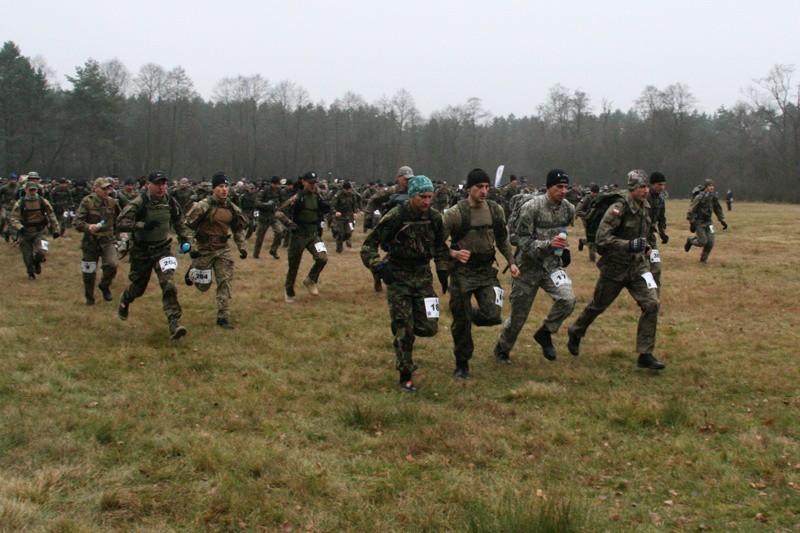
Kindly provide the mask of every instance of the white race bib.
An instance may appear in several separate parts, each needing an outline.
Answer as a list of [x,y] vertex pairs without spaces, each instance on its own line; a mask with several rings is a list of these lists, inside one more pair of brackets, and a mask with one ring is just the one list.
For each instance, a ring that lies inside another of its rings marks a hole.
[[70,212],[68,211],[64,211],[62,216],[65,218],[68,218],[70,216]]
[[354,232],[355,226],[353,222],[349,222],[349,228],[352,232],[353,230]]
[[656,249],[652,249],[650,255],[650,259],[649,259],[651,263],[659,263],[661,262],[659,250]]
[[81,261],[81,271],[88,274],[95,273],[97,269],[97,261]]
[[314,244],[315,250],[319,253],[326,253],[327,251],[326,247],[324,242],[320,241]]
[[259,210],[254,210],[254,214],[253,212],[254,218],[258,218],[260,213],[259,214]]
[[439,318],[440,314],[439,305],[439,301],[438,297],[425,297],[424,302],[426,313],[428,318]]
[[504,291],[502,288],[498,287],[493,287],[494,289],[496,298],[495,299],[495,304],[498,306],[502,307],[504,299]]
[[75,217],[76,215],[74,211],[70,211],[69,213],[71,217]]
[[714,234],[715,232],[713,224],[711,225],[709,225],[708,228],[709,233]]
[[646,282],[647,288],[650,289],[656,289],[657,285],[651,272],[645,272],[647,273],[642,274],[642,276]]
[[161,271],[164,272],[174,271],[178,268],[178,263],[177,259],[173,256],[169,256],[160,259],[159,264]]
[[563,269],[559,269],[550,274],[550,277],[554,284],[556,288],[566,284],[571,284],[571,280],[567,274]]
[[382,215],[381,214],[380,210],[378,210],[376,209],[373,213],[373,215],[378,216]]
[[192,269],[192,278],[195,284],[211,284],[212,280],[212,270],[204,270]]
[[45,240],[41,240],[41,249],[44,251],[48,251],[49,249],[49,242]]

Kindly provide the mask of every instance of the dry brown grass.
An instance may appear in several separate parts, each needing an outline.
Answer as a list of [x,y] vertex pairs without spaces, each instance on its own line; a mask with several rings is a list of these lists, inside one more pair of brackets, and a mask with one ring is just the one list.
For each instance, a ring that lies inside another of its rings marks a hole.
[[[448,315],[443,317],[438,337],[417,340],[419,394],[409,397],[397,391],[385,296],[376,294],[356,252],[364,234],[356,233],[355,250],[331,255],[315,299],[299,285],[295,305],[284,304],[281,289],[287,264],[269,258],[237,262],[232,320],[237,329],[230,333],[216,327],[213,294],[179,286],[188,336],[177,343],[169,341],[156,284],[132,308],[126,324],[115,316],[116,302],[83,306],[77,235],[58,240],[39,280],[27,282],[17,249],[0,245],[0,266],[6,274],[2,298],[0,398],[0,529],[48,530],[390,530],[698,530],[792,530],[800,527],[800,399],[797,386],[800,307],[800,206],[739,203],[728,217],[731,229],[720,233],[708,265],[700,265],[698,249],[684,253],[686,201],[669,201],[671,244],[661,247],[664,260],[662,308],[656,354],[669,365],[660,375],[636,369],[633,348],[638,309],[626,293],[591,327],[579,359],[566,354],[564,330],[556,336],[559,360],[547,363],[531,338],[550,304],[541,293],[507,368],[495,366],[491,352],[499,329],[478,328],[471,382],[455,383]],[[582,253],[569,269],[579,300],[576,313],[588,302],[598,273]],[[125,281],[126,265],[112,290],[117,299]],[[304,257],[301,279],[310,265]]]

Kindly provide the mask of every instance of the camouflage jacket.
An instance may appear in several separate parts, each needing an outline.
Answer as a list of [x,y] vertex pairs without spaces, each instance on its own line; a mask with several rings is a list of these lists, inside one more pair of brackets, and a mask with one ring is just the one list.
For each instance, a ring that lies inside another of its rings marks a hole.
[[445,242],[442,214],[432,208],[420,212],[412,206],[408,200],[402,204],[391,209],[380,221],[367,237],[361,249],[362,262],[372,270],[380,261],[379,248],[389,251],[387,257],[392,266],[401,270],[412,270],[421,266],[427,266],[431,260],[435,260],[437,270],[449,270],[449,249]]
[[666,206],[666,202],[663,194],[658,193],[651,189],[647,198],[647,200],[650,205],[650,212],[651,226],[648,238],[648,241],[651,247],[657,247],[656,233],[662,236],[666,234],[667,223],[665,211]]
[[361,210],[362,203],[360,195],[354,192],[347,192],[343,190],[336,194],[332,201],[332,210],[335,212],[341,212],[341,219],[352,220],[356,212]]
[[[84,239],[91,238],[111,238],[116,232],[116,219],[122,211],[116,199],[110,197],[105,200],[93,193],[82,200],[76,211],[74,222],[74,226],[77,231],[85,233]],[[89,225],[99,223],[104,220],[104,226],[95,234],[90,233],[88,229]]]
[[696,195],[692,200],[687,216],[687,220],[691,223],[710,223],[712,220],[712,212],[721,223],[725,221],[724,213],[718,200],[718,196],[716,192],[713,193],[704,191]]
[[601,221],[597,231],[596,244],[602,256],[598,263],[602,275],[618,280],[623,280],[626,276],[631,277],[637,276],[649,271],[649,261],[645,252],[633,253],[629,251],[629,241],[638,238],[648,238],[651,230],[650,205],[646,200],[640,205],[628,194],[625,200],[614,203],[608,208]]
[[533,198],[520,206],[520,212],[516,224],[516,238],[518,243],[517,254],[517,263],[523,273],[538,272],[552,272],[562,267],[561,257],[555,255],[555,250],[551,246],[552,239],[559,235],[561,231],[573,222],[575,214],[575,210],[572,204],[565,199],[559,204],[552,201],[544,194]]
[[60,227],[51,204],[41,196],[37,194],[39,202],[39,210],[41,210],[42,222],[34,225],[29,219],[30,212],[26,208],[26,204],[25,197],[16,201],[11,211],[10,222],[11,227],[18,231],[41,231],[48,226],[53,233],[59,233]]
[[[145,191],[134,199],[123,209],[117,220],[117,229],[121,232],[133,232],[133,242],[154,242],[167,239],[170,225],[174,229],[180,241],[185,242],[189,240],[189,235],[185,223],[184,214],[177,202],[170,195],[165,195],[161,200],[155,201],[149,197],[149,193]],[[162,211],[166,209],[170,210],[166,218],[169,224],[161,225],[153,230],[144,230],[145,219],[148,215],[148,211],[153,210]]]
[[373,194],[370,198],[365,209],[366,212],[372,213],[376,210],[381,211],[383,206],[387,203],[392,196],[396,194],[407,194],[407,189],[400,189],[399,185],[396,184]]
[[[248,223],[241,208],[228,199],[223,202],[219,202],[212,196],[204,199],[194,205],[186,215],[186,226],[195,232],[195,238],[201,250],[205,248],[216,250],[228,247],[227,240],[229,233],[233,234],[234,241],[239,251],[245,247],[245,235]],[[218,210],[228,210],[231,214],[231,221],[223,222],[216,215]]]

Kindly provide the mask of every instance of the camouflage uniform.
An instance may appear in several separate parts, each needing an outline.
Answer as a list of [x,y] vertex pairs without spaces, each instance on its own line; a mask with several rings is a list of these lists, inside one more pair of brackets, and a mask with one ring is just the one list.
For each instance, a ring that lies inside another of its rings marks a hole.
[[197,252],[193,256],[188,275],[198,290],[205,292],[211,287],[211,271],[217,284],[216,297],[218,322],[229,318],[232,282],[234,278],[234,265],[230,252],[228,240],[232,231],[235,244],[240,251],[244,250],[244,238],[248,223],[247,217],[243,214],[242,210],[230,201],[220,202],[211,196],[195,204],[186,215],[186,226],[194,231],[197,244]]
[[[591,193],[586,193],[581,199],[576,208],[575,217],[581,219],[585,230],[587,229],[586,224],[586,217],[589,211],[589,205],[593,199],[598,196]],[[579,239],[580,247],[588,246],[589,254],[589,261],[594,263],[596,260],[596,242],[589,242],[585,237]]]
[[556,333],[563,322],[574,311],[575,297],[571,282],[563,282],[566,276],[563,272],[562,256],[555,255],[555,249],[551,247],[551,241],[574,220],[575,209],[568,201],[554,202],[546,195],[539,195],[532,198],[521,206],[513,243],[517,244],[516,262],[521,272],[520,277],[513,280],[509,298],[511,305],[511,313],[503,324],[496,348],[496,355],[502,359],[507,359],[527,319],[539,288],[543,289],[553,300],[553,304],[542,326],[552,334]]
[[264,190],[259,193],[256,204],[256,208],[259,213],[253,255],[255,259],[259,258],[267,230],[271,227],[273,231],[273,241],[269,251],[270,255],[276,256],[281,243],[284,238],[288,239],[286,227],[277,219],[276,214],[278,207],[288,198],[288,192],[285,188],[268,186]]
[[636,339],[636,349],[639,354],[652,354],[655,342],[659,308],[658,290],[648,287],[643,275],[651,270],[646,252],[633,253],[629,251],[629,241],[639,238],[647,239],[651,231],[650,206],[646,199],[641,206],[628,195],[626,200],[617,202],[609,207],[602,219],[597,231],[597,244],[602,256],[598,263],[601,272],[591,301],[586,307],[577,320],[569,329],[569,334],[579,339],[583,337],[593,321],[611,305],[623,288],[626,288],[642,310],[638,323]]
[[65,183],[61,183],[53,189],[50,194],[50,202],[60,223],[62,236],[65,230],[70,225],[70,212],[74,209],[73,198],[69,184]]
[[[116,243],[116,221],[121,211],[117,200],[111,197],[104,199],[93,193],[83,199],[77,209],[74,222],[76,231],[84,233],[81,244],[83,281],[87,303],[93,303],[96,278],[97,262],[102,256],[102,275],[99,287],[105,296],[111,285],[119,267],[119,258]],[[88,225],[103,223],[102,228],[94,234],[89,231]]]
[[449,190],[446,184],[441,184],[437,189],[434,195],[434,207],[439,211],[443,213],[447,209],[451,206],[451,195]]
[[[151,276],[151,271],[156,273],[162,293],[162,304],[170,329],[170,333],[174,334],[183,313],[177,298],[177,288],[173,280],[174,270],[162,270],[159,261],[163,258],[172,257],[171,245],[172,239],[168,237],[170,228],[174,228],[180,242],[188,242],[189,238],[184,222],[184,215],[176,201],[166,194],[161,200],[150,199],[149,192],[145,191],[129,203],[122,211],[117,221],[118,231],[132,232],[130,251],[130,266],[129,279],[131,283],[125,290],[121,297],[120,304],[126,308],[137,298],[143,295]],[[151,229],[144,229],[147,222],[153,222],[157,225]]]
[[389,211],[366,238],[361,250],[362,262],[374,272],[381,261],[378,248],[388,249],[387,260],[394,279],[387,287],[387,296],[398,371],[409,375],[417,368],[412,357],[415,336],[428,337],[434,336],[438,330],[438,318],[428,318],[425,305],[425,298],[436,298],[432,283],[433,279],[429,263],[434,258],[437,270],[448,270],[449,251],[445,242],[442,215],[433,208],[422,212],[413,208],[408,200]]
[[355,225],[354,219],[356,212],[361,211],[361,197],[350,188],[344,188],[336,194],[332,202],[332,212],[339,212],[340,216],[334,218],[336,241],[336,252],[341,253],[343,249],[343,244],[346,243],[348,247],[352,247],[350,241]]
[[17,180],[12,180],[0,187],[0,230],[2,230],[4,239],[8,242],[10,237],[10,228],[11,230],[10,217],[11,213],[17,198],[16,190],[17,190]]
[[171,194],[180,207],[183,213],[188,213],[189,209],[191,208],[194,201],[195,191],[191,185],[187,184],[181,184],[171,190]]
[[10,218],[11,227],[17,232],[18,243],[28,276],[31,280],[41,272],[41,263],[45,262],[47,251],[43,242],[45,238],[44,230],[49,226],[53,238],[57,238],[60,233],[59,225],[51,204],[41,196],[37,194],[35,200],[29,200],[25,195],[14,204]]
[[687,219],[695,228],[696,236],[687,241],[686,252],[693,246],[701,247],[702,251],[700,259],[701,262],[706,262],[710,253],[714,246],[715,238],[715,232],[712,223],[712,210],[725,230],[727,227],[723,210],[718,200],[718,194],[714,192],[702,191],[693,198],[687,215]]
[[288,252],[288,269],[285,282],[285,289],[288,296],[294,296],[294,286],[304,250],[308,251],[314,259],[314,264],[310,270],[307,279],[316,285],[320,274],[327,263],[327,254],[324,250],[324,244],[321,240],[319,230],[324,215],[330,212],[330,205],[316,191],[312,192],[301,190],[286,202],[291,202],[292,220],[296,227],[291,234]]
[[[443,214],[445,238],[450,237],[452,250],[469,250],[471,254],[467,264],[455,261],[451,271],[449,289],[449,307],[453,317],[451,331],[454,344],[454,353],[457,368],[467,369],[474,350],[471,331],[472,323],[476,326],[492,326],[501,324],[502,292],[495,267],[495,247],[504,256],[509,265],[514,263],[513,250],[509,242],[504,213],[501,206],[491,201],[482,202],[479,206],[470,207],[467,200],[462,200]],[[473,308],[471,300],[474,295],[477,307]],[[469,229],[464,226],[465,212]]]
[[648,200],[650,207],[650,219],[652,223],[648,237],[648,243],[653,250],[650,255],[650,269],[658,288],[660,294],[661,280],[661,265],[662,259],[658,250],[658,239],[657,235],[660,236],[662,241],[668,240],[666,232],[667,224],[665,210],[666,204],[665,199],[663,194],[651,189],[649,193]]

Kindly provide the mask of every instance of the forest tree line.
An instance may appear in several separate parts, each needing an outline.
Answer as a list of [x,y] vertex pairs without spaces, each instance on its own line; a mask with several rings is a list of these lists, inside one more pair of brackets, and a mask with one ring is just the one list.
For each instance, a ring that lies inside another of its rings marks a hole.
[[504,163],[507,175],[528,176],[528,182],[539,186],[549,168],[564,168],[577,183],[622,183],[629,169],[659,170],[669,177],[668,187],[673,196],[687,196],[691,187],[706,178],[716,179],[719,189],[732,189],[738,199],[800,202],[800,86],[793,80],[794,66],[775,65],[765,77],[756,79],[733,109],[721,107],[711,114],[698,111],[696,100],[686,85],[678,82],[663,88],[646,86],[632,109],[623,112],[608,101],[593,103],[588,93],[558,85],[551,87],[546,100],[527,116],[493,116],[478,97],[423,116],[406,89],[372,103],[352,91],[328,104],[314,101],[303,87],[291,81],[272,82],[259,74],[221,79],[208,101],[199,96],[183,67],[168,69],[150,62],[133,74],[118,59],[102,62],[90,59],[67,78],[72,86],[68,91],[51,82],[47,67],[22,55],[18,46],[9,40],[0,51],[0,171],[22,173],[36,169],[42,176],[87,179],[105,175],[140,176],[159,168],[172,177],[201,178],[221,169],[237,179],[259,180],[275,175],[292,178],[310,170],[360,182],[392,179],[398,167],[406,164],[436,180],[457,184],[476,166],[492,170]]

